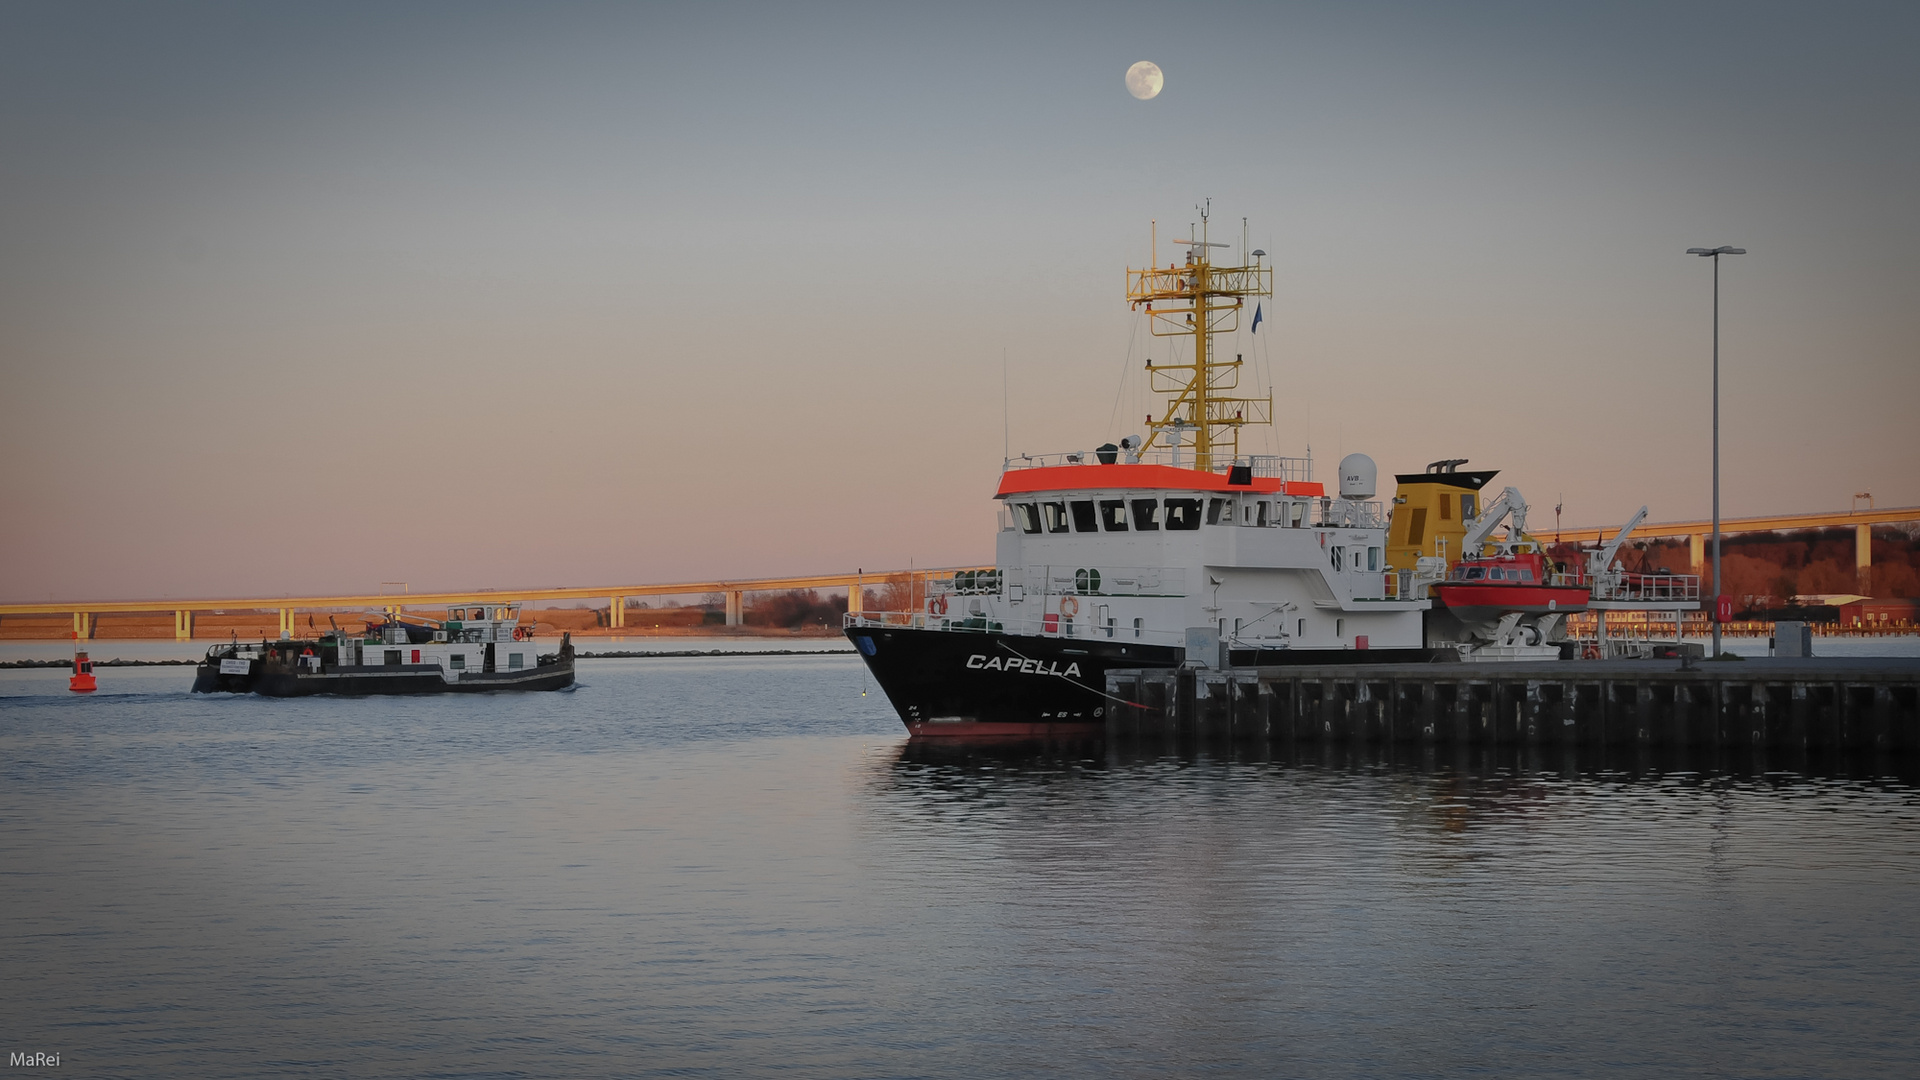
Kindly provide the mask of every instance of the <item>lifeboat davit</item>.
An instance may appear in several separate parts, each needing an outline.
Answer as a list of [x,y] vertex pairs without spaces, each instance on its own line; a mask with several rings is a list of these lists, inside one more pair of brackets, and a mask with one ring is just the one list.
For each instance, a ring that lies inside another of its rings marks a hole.
[[86,693],[94,692],[97,688],[96,678],[93,672],[93,665],[86,651],[79,649],[77,644],[78,638],[75,633],[75,652],[69,686],[71,692]]
[[1446,580],[1433,586],[1430,592],[1464,623],[1497,622],[1511,612],[1531,616],[1586,611],[1590,597],[1590,585],[1565,583],[1565,575],[1556,575],[1543,554],[1536,550],[1463,558],[1451,571]]

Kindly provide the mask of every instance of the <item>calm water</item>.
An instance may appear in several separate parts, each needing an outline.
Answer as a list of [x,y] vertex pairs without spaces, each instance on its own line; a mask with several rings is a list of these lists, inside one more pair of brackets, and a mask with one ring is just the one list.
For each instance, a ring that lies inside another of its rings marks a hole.
[[1336,756],[1306,762],[1134,748],[977,752],[911,749],[852,657],[591,661],[571,694],[350,701],[190,697],[186,669],[106,670],[94,698],[67,696],[61,671],[0,671],[0,1033],[9,1049],[60,1052],[65,1075],[754,1076],[1288,1075],[1293,1076],[1911,1076],[1920,1071],[1920,798],[1903,763],[1854,762],[1825,777],[1687,771],[1684,762],[1642,762],[1622,773],[1499,755],[1411,765]]

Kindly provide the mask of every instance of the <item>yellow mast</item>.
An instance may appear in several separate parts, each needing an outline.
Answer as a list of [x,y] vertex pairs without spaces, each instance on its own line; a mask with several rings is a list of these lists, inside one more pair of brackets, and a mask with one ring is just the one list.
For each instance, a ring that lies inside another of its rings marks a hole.
[[1216,333],[1235,333],[1246,297],[1271,297],[1271,270],[1257,264],[1225,267],[1212,266],[1210,251],[1230,245],[1210,242],[1206,231],[1209,208],[1202,206],[1200,238],[1180,241],[1190,248],[1184,265],[1126,271],[1129,305],[1146,309],[1154,337],[1192,336],[1194,355],[1192,364],[1156,364],[1147,360],[1151,391],[1173,395],[1161,420],[1147,419],[1151,433],[1142,449],[1152,447],[1169,428],[1177,445],[1181,430],[1194,430],[1195,468],[1212,472],[1238,458],[1238,431],[1247,423],[1271,423],[1272,393],[1262,398],[1232,396],[1243,361],[1237,355],[1233,361],[1215,361],[1210,339]]

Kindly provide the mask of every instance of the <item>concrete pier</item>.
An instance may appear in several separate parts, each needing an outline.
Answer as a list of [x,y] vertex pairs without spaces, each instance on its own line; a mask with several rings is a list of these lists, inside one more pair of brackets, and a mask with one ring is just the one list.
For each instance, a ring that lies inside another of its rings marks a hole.
[[1187,735],[1212,739],[1298,743],[1563,746],[1742,747],[1754,749],[1920,751],[1920,658],[1766,658],[1719,662],[1627,661],[1297,666],[1236,669],[1128,669],[1108,672],[1109,733],[1118,736]]

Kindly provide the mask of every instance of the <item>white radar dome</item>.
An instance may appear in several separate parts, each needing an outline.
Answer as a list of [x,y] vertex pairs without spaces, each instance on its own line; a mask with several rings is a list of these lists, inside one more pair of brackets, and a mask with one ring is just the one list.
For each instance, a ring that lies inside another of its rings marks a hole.
[[1377,482],[1377,468],[1373,460],[1365,454],[1353,453],[1343,458],[1339,465],[1339,493],[1341,498],[1352,500],[1367,500],[1375,497]]

